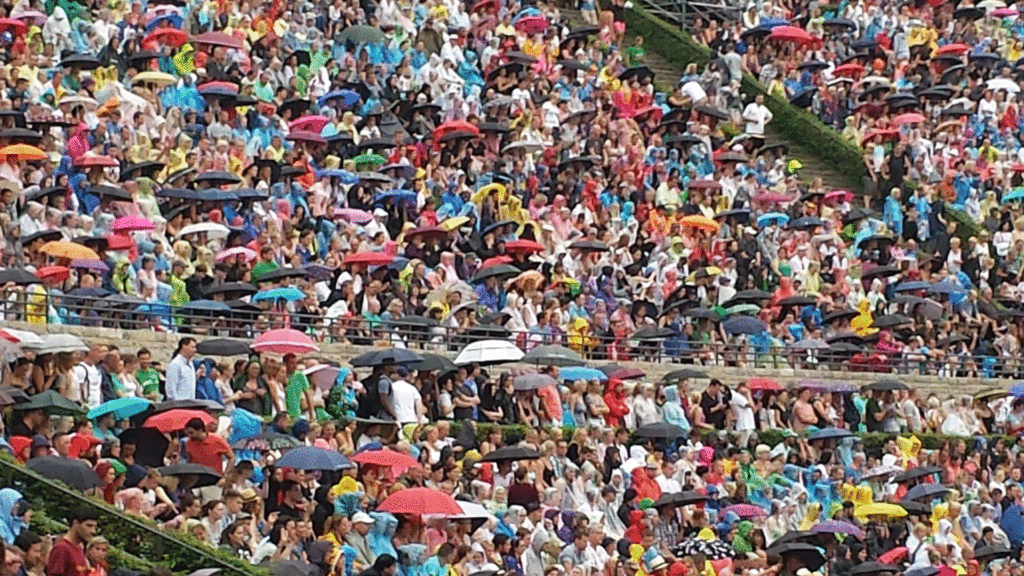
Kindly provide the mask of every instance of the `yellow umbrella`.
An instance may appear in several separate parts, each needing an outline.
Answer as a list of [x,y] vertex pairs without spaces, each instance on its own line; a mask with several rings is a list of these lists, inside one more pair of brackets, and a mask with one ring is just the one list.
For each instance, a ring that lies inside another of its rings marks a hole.
[[146,83],[152,83],[161,86],[166,86],[174,84],[177,82],[177,78],[169,74],[163,72],[150,70],[140,73],[132,78],[133,82]]
[[459,216],[455,217],[449,218],[440,223],[438,226],[449,232],[453,231],[458,228],[469,222],[469,218],[465,216]]
[[507,189],[503,184],[497,183],[494,183],[484,186],[479,189],[472,195],[471,200],[474,203],[482,202],[487,196],[493,192],[497,192],[499,202],[504,201],[507,194]]
[[879,515],[889,517],[903,517],[907,515],[907,511],[902,507],[898,505],[889,503],[877,503],[866,504],[855,508],[855,516],[863,518],[863,517]]
[[25,161],[47,160],[48,156],[44,151],[37,147],[25,144],[13,144],[0,148],[0,156],[6,157],[9,156],[15,156],[18,160]]
[[73,260],[100,260],[99,256],[94,250],[83,245],[72,242],[64,241],[52,241],[44,244],[39,250],[43,253],[58,258],[63,258]]

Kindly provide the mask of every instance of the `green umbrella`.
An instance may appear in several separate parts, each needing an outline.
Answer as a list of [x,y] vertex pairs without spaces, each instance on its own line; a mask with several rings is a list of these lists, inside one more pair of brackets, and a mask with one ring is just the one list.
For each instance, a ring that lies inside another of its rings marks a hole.
[[387,160],[380,155],[375,153],[364,153],[352,158],[352,162],[357,165],[366,164],[384,164]]
[[83,415],[86,411],[80,406],[52,389],[44,392],[31,396],[28,402],[15,406],[19,410],[25,411],[29,410],[42,409],[50,415],[75,416]]
[[742,314],[756,314],[760,312],[761,308],[758,306],[751,304],[738,304],[726,309],[727,315]]

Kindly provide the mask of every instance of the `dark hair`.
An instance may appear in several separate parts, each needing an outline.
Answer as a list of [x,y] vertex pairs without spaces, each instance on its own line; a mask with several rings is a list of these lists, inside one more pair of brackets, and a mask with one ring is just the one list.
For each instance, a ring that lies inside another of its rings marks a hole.
[[91,520],[95,521],[99,519],[99,513],[97,509],[91,506],[79,506],[71,509],[65,517],[69,525],[74,524],[76,521],[80,523]]
[[26,552],[35,544],[42,542],[42,537],[31,531],[24,531],[15,538],[14,545],[22,551]]
[[389,554],[382,554],[377,557],[373,564],[373,568],[380,572],[395,565],[397,561],[395,557]]
[[216,507],[222,501],[218,499],[214,499],[207,502],[202,505],[201,512],[202,516],[208,515],[210,511]]
[[184,427],[186,429],[192,429],[201,431],[205,430],[205,424],[201,418],[195,417],[188,420]]
[[184,346],[195,342],[195,339],[190,337],[184,337],[179,339],[178,343],[171,357],[172,358],[176,357]]
[[444,542],[439,548],[437,552],[437,556],[442,558],[450,556],[455,550],[455,546],[448,542]]

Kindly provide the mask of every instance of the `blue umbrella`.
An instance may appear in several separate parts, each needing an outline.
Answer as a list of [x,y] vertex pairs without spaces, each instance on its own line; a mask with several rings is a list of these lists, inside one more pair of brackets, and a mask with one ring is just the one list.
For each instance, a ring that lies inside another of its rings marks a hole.
[[306,296],[300,289],[292,286],[274,288],[258,292],[252,296],[251,301],[256,302],[267,300],[275,301],[279,299],[283,299],[290,302],[300,300]]
[[162,24],[167,23],[172,27],[178,29],[182,28],[184,21],[182,17],[175,13],[170,14],[165,14],[153,19],[146,26],[145,31],[147,35]]
[[765,227],[773,224],[779,226],[785,225],[790,219],[788,215],[777,212],[767,213],[757,218],[757,223],[759,227]]
[[930,283],[922,281],[906,281],[898,284],[894,289],[895,292],[908,292],[913,291],[926,290],[932,287]]
[[725,321],[723,324],[724,329],[731,334],[745,334],[749,335],[758,334],[766,331],[768,327],[760,320],[750,316],[736,316]]
[[600,370],[593,368],[582,366],[564,367],[559,370],[559,380],[566,381],[589,380],[607,380],[608,376]]
[[808,440],[835,439],[848,437],[853,435],[850,431],[832,427],[828,427],[811,432],[807,437]]
[[207,202],[223,202],[237,200],[238,198],[234,192],[222,190],[217,188],[207,188],[200,193],[200,200]]
[[790,21],[786,19],[782,18],[765,18],[758,24],[758,28],[771,29],[778,26],[789,25]]
[[1004,195],[1001,201],[1003,204],[1008,203],[1012,201],[1024,200],[1024,187],[1017,187]]
[[179,310],[184,311],[203,311],[226,312],[231,312],[231,307],[225,302],[210,300],[196,300],[180,307]]
[[331,101],[340,99],[345,107],[350,107],[355,105],[361,98],[360,93],[347,89],[341,89],[329,92],[323,96],[318,101],[318,105],[322,107]]
[[932,285],[929,289],[930,292],[938,294],[965,294],[966,290],[950,280],[946,280]]
[[274,466],[303,470],[328,470],[333,471],[354,468],[354,464],[347,458],[338,452],[310,446],[303,446],[290,450],[276,462]]
[[1009,394],[1015,397],[1019,398],[1024,397],[1024,383],[1019,383],[1011,386],[1009,390]]
[[95,419],[108,414],[112,413],[116,420],[121,420],[126,419],[141,413],[148,409],[153,403],[147,399],[136,397],[124,397],[111,400],[89,410],[86,416],[90,419]]
[[412,203],[416,201],[417,197],[416,193],[410,190],[394,189],[380,193],[374,201],[375,204],[390,200],[401,202],[403,201]]
[[329,177],[339,177],[341,184],[352,185],[359,183],[359,177],[354,173],[341,169],[326,169],[316,172],[318,178]]
[[811,228],[824,225],[824,221],[819,218],[813,217],[801,217],[789,222],[789,227],[794,229]]
[[170,309],[169,305],[161,302],[150,302],[137,306],[136,312],[153,315],[170,315]]

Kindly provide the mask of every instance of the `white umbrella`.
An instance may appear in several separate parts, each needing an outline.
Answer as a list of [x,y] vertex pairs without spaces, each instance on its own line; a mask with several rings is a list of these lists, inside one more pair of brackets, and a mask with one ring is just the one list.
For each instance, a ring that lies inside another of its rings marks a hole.
[[322,390],[327,391],[331,389],[340,371],[339,368],[326,364],[319,364],[302,370],[311,382]]
[[1005,78],[993,78],[995,79],[988,80],[986,84],[987,88],[995,91],[1004,90],[1012,94],[1016,94],[1020,91],[1020,87],[1016,83],[1009,79]]
[[510,144],[503,149],[502,150],[503,153],[516,150],[523,150],[527,152],[536,152],[544,149],[544,145],[540,142],[526,141],[517,141],[517,142]]
[[70,334],[57,333],[53,334],[45,334],[41,336],[41,342],[35,350],[40,354],[67,353],[71,353],[77,351],[85,351],[89,350],[89,346],[77,336]]
[[984,10],[1000,8],[1006,7],[1006,3],[1002,0],[983,0],[975,5],[975,6]]
[[862,79],[862,84],[878,84],[886,86],[891,86],[891,81],[883,76],[873,75]]
[[58,105],[63,105],[67,104],[72,106],[80,104],[91,110],[95,110],[99,107],[99,103],[94,99],[90,97],[77,95],[72,95],[62,98],[58,103]]
[[193,234],[206,233],[210,238],[226,237],[230,231],[226,226],[210,222],[200,223],[190,225],[183,228],[174,236],[178,239],[184,236]]
[[20,357],[25,349],[32,349],[40,345],[42,341],[38,335],[33,332],[10,328],[0,329],[0,354],[6,362],[11,362]]
[[459,353],[454,362],[458,365],[464,365],[475,363],[489,365],[520,361],[525,353],[509,341],[499,340],[482,340],[468,345]]

